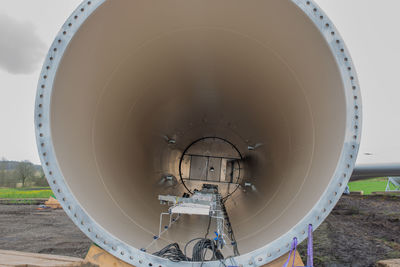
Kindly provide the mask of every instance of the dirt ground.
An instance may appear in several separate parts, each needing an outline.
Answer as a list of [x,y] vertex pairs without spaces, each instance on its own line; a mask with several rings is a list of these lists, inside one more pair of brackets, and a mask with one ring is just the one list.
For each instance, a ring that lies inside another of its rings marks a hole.
[[39,206],[25,205],[0,205],[0,249],[15,250],[28,252],[52,254],[80,257],[84,257],[91,243],[87,237],[78,229],[62,210],[46,210],[40,211],[35,209]]
[[[336,206],[333,211],[324,222],[314,233],[314,260],[315,266],[327,266],[331,267],[338,266],[374,266],[377,261],[385,259],[400,258],[400,197],[382,196],[343,196]],[[306,241],[300,247],[300,251],[302,255],[306,255]]]
[[[400,258],[400,197],[380,196],[344,196],[324,223],[314,233],[314,251],[315,266],[327,266],[331,267],[338,266],[374,266],[375,262],[382,259]],[[62,210],[44,211],[35,210],[37,206],[19,205],[0,205],[0,249],[5,249],[80,257],[84,257],[91,243],[87,237],[72,223]],[[298,249],[302,255],[306,255],[306,241]]]

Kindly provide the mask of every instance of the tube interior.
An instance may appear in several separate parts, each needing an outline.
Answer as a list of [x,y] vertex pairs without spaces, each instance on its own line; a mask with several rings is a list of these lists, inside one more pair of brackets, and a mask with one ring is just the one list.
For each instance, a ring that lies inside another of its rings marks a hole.
[[[200,137],[214,136],[225,139],[235,145],[243,156],[243,171],[239,181],[251,183],[252,187],[242,187],[229,198],[226,204],[241,254],[250,252],[273,241],[288,231],[309,212],[325,191],[336,168],[343,146],[346,122],[346,105],[340,72],[333,56],[323,37],[306,15],[288,0],[251,1],[229,0],[195,0],[191,1],[173,0],[120,0],[106,2],[91,15],[75,35],[64,54],[57,72],[51,102],[51,131],[57,160],[66,182],[81,205],[99,225],[124,242],[139,249],[147,246],[158,232],[160,212],[168,210],[157,201],[158,194],[182,195],[186,190],[179,181],[179,160],[185,148]],[[168,243],[177,242],[182,246],[191,239],[204,236],[209,218],[194,215],[182,217],[161,239],[147,250],[153,252],[160,249]],[[176,178],[176,182],[164,183],[163,179],[167,174]],[[232,190],[225,185],[220,190]],[[198,184],[192,183],[190,187],[194,189]],[[249,151],[249,145],[257,148]]]

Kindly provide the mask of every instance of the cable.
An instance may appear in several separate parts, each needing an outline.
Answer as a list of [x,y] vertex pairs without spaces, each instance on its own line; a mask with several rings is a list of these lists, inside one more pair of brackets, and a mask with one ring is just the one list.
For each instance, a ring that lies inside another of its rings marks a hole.
[[184,248],[184,254],[187,255],[187,251],[186,253],[187,249],[187,246],[194,241],[199,240],[204,238],[195,238],[187,242]]
[[227,230],[227,235],[230,240],[231,240],[232,249],[234,253],[234,256],[239,256],[240,254],[238,248],[238,247],[234,234],[226,209],[225,205],[223,202],[221,203],[224,216]]
[[153,253],[153,255],[168,259],[174,262],[186,261],[190,261],[190,259],[186,257],[186,256],[181,250],[178,244],[177,243],[173,243],[168,245],[161,250],[155,253]]
[[[173,243],[165,247],[161,250],[153,254],[153,255],[168,259],[175,262],[186,261],[201,262],[201,267],[202,267],[206,259],[206,255],[208,250],[212,251],[211,261],[216,260],[220,261],[221,264],[226,267],[224,256],[218,248],[217,240],[212,240],[207,238],[209,234],[211,225],[211,221],[212,217],[210,215],[208,222],[204,238],[195,238],[191,240],[186,243],[184,249],[184,253],[182,251],[177,243]],[[221,201],[222,208],[224,213],[224,216],[227,221],[229,230],[228,234],[232,241],[235,240],[226,211],[226,209],[223,202]],[[197,241],[194,245],[192,251],[192,258],[187,257],[187,248],[193,241]],[[237,247],[236,241],[234,241],[233,248],[235,256],[239,254]],[[233,256],[226,258],[228,259]]]
[[194,245],[192,257],[192,261],[199,262],[201,262],[201,267],[203,264],[205,260],[206,262],[206,256],[207,250],[211,250],[212,254],[211,261],[216,260],[222,261],[224,258],[221,252],[217,247],[216,243],[214,240],[206,239],[202,239],[199,241]]
[[[209,234],[211,223],[211,217],[209,217],[207,228],[205,233],[204,238],[197,238],[193,239],[186,243],[185,247],[184,248],[184,253],[187,258],[187,249],[188,245],[195,241],[197,241],[194,246],[192,252],[192,256],[191,261],[200,262],[201,262],[201,267],[203,264],[205,260],[206,262],[206,256],[207,250],[211,250],[212,254],[212,256],[210,260],[223,260],[224,258],[221,252],[217,247],[217,245],[215,241],[207,238]],[[224,262],[223,265],[225,266]]]
[[204,238],[206,239],[209,233],[211,222],[211,217],[210,215],[207,228],[206,233]]
[[[221,251],[217,248],[216,241],[204,238],[196,238],[191,240],[186,244],[184,250],[184,254],[177,243],[173,243],[168,245],[159,251],[152,254],[153,255],[168,259],[174,262],[187,261],[201,262],[203,264],[206,259],[206,254],[208,249],[212,252],[212,256],[210,260],[218,260],[225,266],[223,254],[222,255]],[[195,244],[193,248],[192,254],[192,258],[187,257],[186,251],[188,245],[197,240],[199,240]]]
[[[201,240],[197,243],[195,245],[193,249],[192,255],[193,255],[192,261],[193,259],[194,257],[195,259],[194,253],[195,255],[195,249],[196,245],[197,245],[202,242],[204,242],[204,240],[207,240],[207,236],[208,236],[211,223],[211,217],[210,215],[207,228],[206,233],[204,239]],[[206,256],[207,249],[203,249],[203,250],[199,252],[202,252],[202,255],[201,260],[202,258],[201,266],[199,267],[202,267],[205,260],[205,256]],[[213,249],[213,258],[214,256],[214,251]]]

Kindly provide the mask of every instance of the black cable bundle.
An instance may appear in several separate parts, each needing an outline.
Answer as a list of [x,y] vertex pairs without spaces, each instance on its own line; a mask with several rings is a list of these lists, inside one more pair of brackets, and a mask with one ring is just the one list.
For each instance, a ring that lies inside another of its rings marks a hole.
[[174,262],[186,261],[190,261],[190,259],[186,257],[184,253],[181,250],[178,244],[177,243],[173,243],[168,245],[161,250],[157,252],[153,253],[153,255],[168,259]]
[[193,248],[192,261],[198,262],[202,262],[206,261],[205,257],[208,249],[212,251],[212,258],[209,260],[223,260],[224,258],[221,252],[217,247],[215,241],[208,239],[203,238],[205,239],[200,239],[194,246]]
[[[207,250],[211,250],[212,254],[211,260],[219,260],[223,266],[227,266],[224,262],[224,257],[217,245],[217,241],[212,240],[207,238],[210,229],[211,221],[211,217],[209,217],[206,233],[204,238],[197,238],[193,239],[186,243],[183,253],[177,243],[173,243],[167,246],[161,250],[153,254],[153,255],[168,259],[175,262],[186,261],[201,262],[201,267],[205,261]],[[198,240],[193,247],[192,258],[187,257],[187,249],[188,245],[197,240]],[[231,230],[232,235],[233,237],[233,233]],[[224,210],[224,211],[226,215],[226,211]],[[223,207],[225,209],[224,204]]]
[[[168,259],[175,262],[186,261],[190,261],[201,262],[208,261],[205,259],[207,250],[209,250],[212,252],[212,256],[210,260],[217,260],[221,261],[225,258],[219,249],[218,249],[215,241],[209,239],[203,238],[197,238],[188,242],[185,247],[185,253],[183,253],[178,244],[174,243],[168,245],[159,251],[152,254],[153,255],[164,258]],[[186,256],[186,249],[189,243],[190,243],[196,240],[200,240],[194,244],[192,255],[192,259]]]

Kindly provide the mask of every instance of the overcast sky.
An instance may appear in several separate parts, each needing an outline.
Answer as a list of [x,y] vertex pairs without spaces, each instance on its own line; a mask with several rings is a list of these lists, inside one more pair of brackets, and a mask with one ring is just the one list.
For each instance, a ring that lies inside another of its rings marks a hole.
[[[363,104],[363,130],[360,153],[358,159],[358,163],[383,162],[400,162],[400,141],[398,137],[400,133],[400,106],[398,102],[400,98],[400,38],[399,33],[400,19],[398,15],[400,8],[400,0],[381,0],[377,1],[361,0],[317,0],[318,4],[323,8],[333,21],[343,36],[355,62],[361,84]],[[0,156],[12,160],[28,160],[39,163],[34,134],[33,117],[36,85],[43,60],[49,46],[64,21],[80,2],[79,0],[0,0],[0,113],[1,117],[0,136]],[[370,152],[374,155],[364,155]]]

